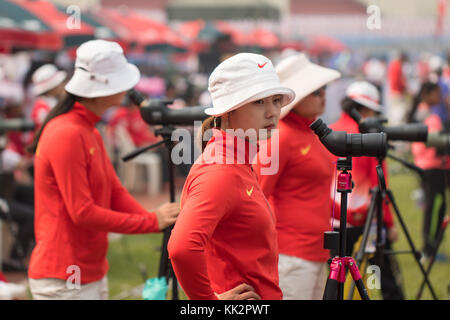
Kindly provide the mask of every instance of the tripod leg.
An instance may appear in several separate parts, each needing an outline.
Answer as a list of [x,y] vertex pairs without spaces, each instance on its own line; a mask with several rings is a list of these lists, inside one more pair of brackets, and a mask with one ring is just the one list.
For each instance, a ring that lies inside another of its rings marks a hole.
[[369,235],[370,227],[372,223],[374,214],[376,209],[376,198],[379,191],[379,188],[375,188],[371,191],[372,195],[371,200],[363,231],[363,237],[358,251],[355,258],[357,263],[357,266],[360,267],[365,251],[366,246]]
[[[167,234],[167,238],[165,244],[166,257],[168,266],[167,265],[169,275],[172,279],[172,300],[179,300],[178,291],[178,283],[174,272],[171,264],[168,257],[167,246],[171,232],[174,226],[171,226],[169,230],[165,235]],[[169,169],[170,191],[170,201],[175,203],[175,172],[174,174],[175,168],[173,161],[172,163],[171,155],[173,147],[173,142],[168,149],[169,161]]]
[[[380,191],[378,187],[371,189],[371,200],[368,211],[363,231],[362,238],[358,251],[355,256],[356,263],[358,268],[360,268],[362,264],[363,258],[364,260],[365,251],[369,235],[370,227],[372,223],[374,214],[376,209],[376,200],[377,195]],[[355,285],[356,284],[352,283],[349,291],[348,298],[350,300],[352,300]]]
[[338,298],[338,290],[339,284],[338,279],[339,279],[342,265],[339,258],[333,258],[333,259],[330,264],[330,273],[328,278],[326,284],[323,297],[323,300],[337,300]]
[[388,197],[393,207],[399,221],[409,244],[413,253],[413,255],[421,271],[425,281],[429,289],[434,300],[437,300],[437,297],[432,286],[427,274],[421,262],[420,261],[419,255],[411,238],[408,231],[405,223],[403,219],[400,214],[399,210],[395,201],[392,193],[390,190],[386,190],[386,194]]
[[[431,269],[435,261],[435,258],[438,251],[440,245],[443,239],[443,236],[446,229],[448,223],[449,217],[447,217],[444,221],[439,231],[433,250],[433,254],[426,271],[426,274],[429,275],[431,271]],[[425,286],[425,281],[423,280],[420,287],[418,292],[416,295],[416,300],[420,300],[421,297]]]
[[346,263],[349,267],[350,272],[353,279],[360,295],[363,300],[370,300],[370,298],[367,291],[365,287],[361,276],[355,261],[351,257],[347,257],[346,259]]

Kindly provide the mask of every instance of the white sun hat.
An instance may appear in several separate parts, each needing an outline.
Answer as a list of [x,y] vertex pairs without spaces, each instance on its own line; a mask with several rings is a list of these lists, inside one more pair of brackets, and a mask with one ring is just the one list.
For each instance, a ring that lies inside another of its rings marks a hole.
[[281,110],[281,118],[287,115],[298,102],[316,90],[333,81],[340,78],[341,74],[336,70],[328,68],[312,63],[304,53],[298,53],[289,56],[281,61],[276,66],[276,71],[283,86],[293,89],[295,93],[295,99]]
[[381,112],[382,108],[380,104],[380,95],[376,87],[370,83],[366,81],[356,81],[349,86],[346,91],[346,96],[356,102],[372,110],[377,112]]
[[266,98],[273,95],[282,95],[282,106],[286,105],[294,99],[295,95],[294,91],[284,86],[282,86],[271,61],[266,57],[262,55],[250,53],[239,53],[225,60],[215,68],[209,78],[208,89],[211,95],[213,107],[205,109],[205,113],[211,116],[220,116],[253,101]]
[[140,71],[135,65],[128,63],[124,55],[122,47],[118,43],[104,40],[91,40],[80,45],[76,52],[75,70],[72,77],[65,87],[66,91],[77,96],[88,98],[100,97],[113,95],[133,88],[138,82],[140,78]]
[[58,68],[53,64],[44,64],[34,71],[32,78],[32,82],[33,86],[32,89],[32,93],[37,96],[41,95],[53,89],[59,85],[65,80],[67,76],[66,72],[62,70],[58,70]]

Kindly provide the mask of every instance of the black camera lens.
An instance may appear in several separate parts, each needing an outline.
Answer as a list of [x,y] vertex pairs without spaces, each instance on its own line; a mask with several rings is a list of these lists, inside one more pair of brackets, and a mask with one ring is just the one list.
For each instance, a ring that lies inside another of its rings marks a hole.
[[309,126],[316,134],[324,145],[330,152],[339,157],[354,156],[358,157],[362,156],[385,157],[387,152],[387,137],[385,133],[367,133],[363,134],[357,133],[353,134],[349,134],[343,131],[333,131],[320,119],[318,119]]

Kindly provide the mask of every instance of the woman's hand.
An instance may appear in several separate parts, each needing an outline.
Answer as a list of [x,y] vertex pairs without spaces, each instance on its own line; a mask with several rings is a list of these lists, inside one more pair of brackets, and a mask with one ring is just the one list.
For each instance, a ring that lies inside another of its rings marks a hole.
[[180,208],[178,203],[166,203],[162,205],[155,211],[156,217],[157,215],[158,225],[159,229],[162,230],[174,224],[180,211]]
[[261,300],[261,297],[255,292],[254,288],[247,284],[243,283],[234,288],[221,294],[218,294],[217,296],[219,300]]

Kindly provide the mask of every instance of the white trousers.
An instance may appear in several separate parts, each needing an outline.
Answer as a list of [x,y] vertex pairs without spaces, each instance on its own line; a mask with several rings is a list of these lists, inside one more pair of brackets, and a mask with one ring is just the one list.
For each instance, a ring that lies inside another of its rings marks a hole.
[[98,281],[81,285],[78,288],[72,284],[68,285],[65,280],[53,278],[35,279],[29,278],[29,286],[34,300],[107,300],[109,295],[107,276]]
[[283,294],[283,300],[320,300],[323,298],[323,294],[326,282],[327,270],[328,263],[324,262],[315,262],[306,260],[296,257],[280,254],[278,267],[279,269],[279,284]]

